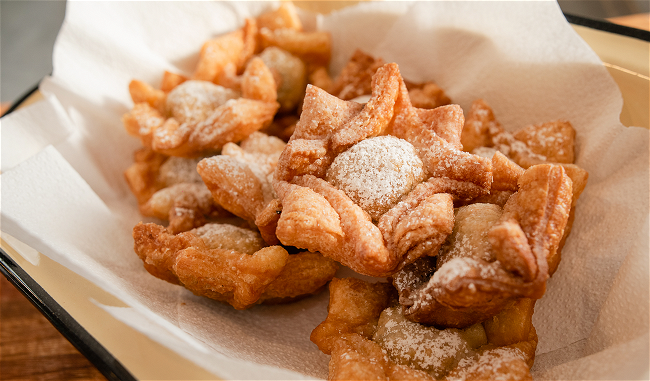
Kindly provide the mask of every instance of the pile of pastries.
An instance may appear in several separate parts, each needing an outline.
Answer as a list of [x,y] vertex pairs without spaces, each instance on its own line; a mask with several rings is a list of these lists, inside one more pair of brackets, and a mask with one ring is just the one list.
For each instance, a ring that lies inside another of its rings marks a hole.
[[[164,72],[159,88],[135,79],[128,85],[134,106],[122,119],[126,132],[142,141],[125,176],[142,215],[155,222],[139,223],[133,229],[134,249],[151,275],[242,310],[261,303],[288,303],[321,291],[329,285],[330,299],[327,319],[312,331],[311,340],[330,357],[329,378],[342,380],[529,379],[538,339],[531,321],[536,300],[544,295],[547,280],[557,269],[565,240],[570,233],[576,203],[587,182],[588,172],[573,164],[575,132],[569,121],[558,120],[527,126],[513,132],[503,129],[486,101],[478,99],[465,111],[434,82],[416,83],[403,79],[398,65],[357,50],[336,78],[328,74],[332,40],[327,32],[305,32],[292,4],[284,1],[279,8],[248,20],[240,29],[204,42],[192,75]],[[377,281],[335,277],[341,265]]]

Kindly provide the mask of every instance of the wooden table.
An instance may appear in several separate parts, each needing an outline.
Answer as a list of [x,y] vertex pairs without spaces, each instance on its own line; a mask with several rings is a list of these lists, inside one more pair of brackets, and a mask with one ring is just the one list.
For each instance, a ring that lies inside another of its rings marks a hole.
[[50,323],[8,280],[0,275],[0,380],[106,380],[101,373],[58,332]]

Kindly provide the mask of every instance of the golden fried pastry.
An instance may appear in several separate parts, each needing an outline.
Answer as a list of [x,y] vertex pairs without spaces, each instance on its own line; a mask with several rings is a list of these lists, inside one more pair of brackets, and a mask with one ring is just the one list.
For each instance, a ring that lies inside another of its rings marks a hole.
[[277,225],[276,235],[283,244],[320,252],[336,261],[344,264],[358,272],[370,275],[384,274],[399,264],[399,258],[388,250],[384,245],[381,233],[364,211],[350,200],[344,193],[323,180],[309,175],[293,179],[295,184],[284,182],[276,183],[276,191],[283,205],[283,210]]
[[[418,185],[407,197],[381,217],[378,223],[378,227],[390,252],[395,253],[403,258],[399,269],[425,255],[435,255],[440,247],[452,230],[454,225],[453,198],[451,194],[445,192],[449,190],[437,186],[438,181],[428,181]],[[443,181],[447,183],[452,181]],[[430,180],[438,180],[434,178]]]
[[269,68],[260,57],[253,57],[248,63],[245,71],[242,76],[241,83],[241,91],[244,98],[270,103],[275,103],[278,97],[276,81]]
[[233,32],[228,33],[205,42],[201,49],[199,59],[193,75],[193,79],[214,82],[226,65],[233,63],[238,71],[242,69],[250,57],[254,54],[257,43],[257,36],[258,28],[255,20],[251,19],[246,19],[243,27]]
[[286,51],[298,57],[304,61],[311,64],[324,66],[328,65],[331,57],[331,35],[327,32],[305,32],[290,27],[276,29],[260,28],[259,33],[262,48],[266,48],[270,46],[274,46]]
[[329,285],[330,299],[327,318],[312,331],[310,338],[319,348],[323,353],[330,354],[332,350],[335,339],[339,336],[352,333],[358,334],[369,340],[376,331],[380,313],[389,306],[390,300],[395,298],[395,291],[389,283],[380,282],[376,283],[369,283],[356,278],[333,278]]
[[460,134],[463,123],[462,110],[457,106],[445,106],[432,110],[416,109],[410,103],[407,90],[396,64],[387,64],[377,70],[372,81],[372,96],[365,105],[339,99],[313,86],[308,87],[302,113],[293,135],[281,155],[275,174],[275,189],[282,202],[283,210],[277,225],[277,238],[284,244],[320,252],[365,275],[385,276],[429,253],[435,254],[453,228],[453,199],[473,199],[490,191],[492,178],[490,160],[460,151]]
[[573,193],[572,201],[572,205],[568,221],[564,231],[564,233],[557,250],[549,259],[549,275],[552,276],[558,268],[561,258],[561,251],[571,231],[575,215],[575,210],[577,202],[579,198],[586,186],[588,178],[588,172],[578,166],[571,164],[563,164],[562,166],[565,170],[567,174],[571,179],[573,185],[572,189]]
[[135,152],[135,158],[136,162],[125,171],[125,177],[133,193],[137,198],[140,211],[144,216],[153,217],[169,221],[168,229],[175,234],[205,224],[209,219],[231,217],[229,213],[213,200],[211,194],[196,170],[199,159],[191,159],[172,157],[156,153],[148,148],[143,148]]
[[[496,346],[507,346],[522,342],[527,342],[533,339],[537,340],[532,323],[532,319],[536,299],[522,298],[517,300],[510,306],[505,309],[498,314],[482,322],[489,343]],[[525,350],[528,358],[534,358],[535,351]],[[532,360],[530,364],[532,367]]]
[[288,115],[276,116],[271,124],[264,128],[259,131],[268,135],[275,136],[281,139],[287,143],[295,131],[295,127],[299,119],[297,115],[289,114]]
[[153,133],[151,145],[154,150],[174,156],[195,157],[207,152],[214,152],[229,142],[239,142],[271,122],[277,109],[275,83],[269,70],[259,58],[253,58],[248,64],[242,76],[241,89],[242,97],[229,100],[222,104],[216,103],[217,107],[204,118],[191,119],[187,121],[170,118],[166,120],[164,124]]
[[166,186],[165,182],[159,177],[160,167],[169,157],[155,152],[149,148],[144,147],[135,151],[134,156],[134,163],[124,173],[125,179],[131,191],[135,195],[139,205],[144,203],[158,190]]
[[143,204],[150,199],[153,194],[161,189],[175,184],[184,183],[203,183],[196,169],[199,159],[192,159],[172,157],[157,153],[148,148],[144,147],[135,152],[134,157],[134,164],[129,167],[125,172],[125,177],[132,191],[136,197],[139,205]]
[[390,360],[379,345],[372,341],[364,338],[357,334],[348,334],[337,338],[334,343],[329,366],[328,380],[436,380],[426,373],[409,367],[397,364]]
[[410,104],[406,87],[402,84],[399,97],[395,104],[395,117],[391,127],[391,134],[406,140],[413,144],[422,159],[429,176],[445,178],[472,183],[482,188],[486,194],[490,191],[492,179],[492,173],[491,162],[484,158],[461,151],[460,136],[464,121],[462,110],[457,105],[443,106],[431,110],[417,109]]
[[201,158],[191,158],[169,157],[160,167],[157,175],[160,181],[166,186],[182,183],[203,183],[203,182],[196,169],[197,165]]
[[484,329],[488,339],[488,344],[482,347],[469,358],[461,360],[456,368],[446,376],[446,380],[488,380],[497,379],[520,380],[531,380],[530,369],[533,365],[538,338],[532,323],[532,318],[535,300],[524,298],[518,300],[511,306],[507,308],[497,315],[483,322]]
[[313,66],[309,68],[308,75],[308,83],[314,86],[322,89],[328,92],[330,92],[333,85],[333,81],[328,72],[326,67],[322,66]]
[[206,246],[210,249],[219,249],[232,250],[251,255],[267,246],[259,233],[252,230],[228,224],[220,223],[208,223],[204,225],[193,229],[189,231],[191,233],[202,239]]
[[271,46],[263,50],[259,55],[260,59],[273,71],[277,72],[279,81],[276,81],[277,89],[277,100],[280,105],[279,112],[285,112],[294,110],[297,106],[304,96],[307,78],[307,71],[306,66],[302,60],[288,52],[276,47]]
[[334,81],[329,91],[333,95],[344,100],[351,100],[360,96],[371,94],[371,80],[376,71],[386,63],[381,58],[377,59],[358,49],[353,54],[348,62]]
[[393,291],[383,283],[372,284],[358,279],[334,279],[330,284],[330,302],[327,319],[312,332],[312,339],[324,353],[331,355],[328,379],[352,380],[365,379],[403,380],[468,379],[476,380],[495,379],[531,380],[529,369],[533,364],[537,338],[532,322],[534,299],[520,299],[509,306],[493,319],[461,329],[450,328],[442,329],[409,321],[403,315],[399,306],[391,305]]
[[[214,156],[203,160],[197,165],[197,171],[210,190],[215,201],[224,208],[234,214],[254,224],[260,214],[276,197],[272,184],[271,178],[277,164],[278,159],[285,146],[284,142],[278,138],[255,132],[242,142],[240,146],[230,143],[224,145],[221,155]],[[265,238],[274,243],[275,233],[265,230]],[[263,225],[267,225],[271,221],[266,221]]]
[[519,179],[519,190],[509,198],[501,214],[498,206],[490,204],[476,204],[465,207],[457,213],[454,231],[438,256],[438,262],[434,267],[432,263],[408,267],[395,277],[394,284],[400,292],[400,302],[404,307],[404,315],[412,321],[451,327],[463,327],[486,319],[501,311],[514,299],[525,297],[537,299],[544,294],[548,271],[548,261],[556,251],[568,220],[572,197],[571,180],[560,165],[543,164],[529,168]]
[[276,279],[268,285],[261,297],[264,304],[274,304],[291,302],[304,297],[320,292],[324,287],[335,275],[340,266],[336,262],[323,256],[319,253],[301,252],[302,253],[293,254],[288,257],[287,263],[282,271]]
[[198,295],[229,303],[237,309],[244,309],[266,301],[273,303],[292,300],[318,292],[334,275],[338,267],[333,261],[313,253],[303,253],[290,256],[281,246],[264,247],[252,253],[261,243],[261,237],[253,231],[249,233],[236,228],[216,225],[210,225],[175,235],[170,233],[161,225],[140,223],[133,229],[134,250],[142,260],[147,271],[157,277],[172,283],[181,285]]
[[[380,58],[375,58],[358,49],[353,54],[348,62],[330,86],[327,87],[317,86],[344,100],[351,100],[362,96],[371,94],[371,78],[379,68],[386,63]],[[440,87],[433,82],[417,83],[404,81],[407,88],[412,105],[417,108],[426,109],[432,109],[441,106],[450,104],[451,100]]]
[[148,105],[162,113],[165,113],[166,107],[166,94],[164,91],[153,88],[152,86],[144,82],[137,80],[132,80],[129,84],[129,93],[134,104],[141,103],[147,103]]
[[166,120],[162,113],[148,103],[147,102],[135,103],[132,110],[122,116],[122,122],[127,133],[135,137],[139,138],[143,146],[148,148],[152,148],[153,134],[157,129],[162,127]]
[[482,100],[477,100],[472,105],[461,137],[464,150],[492,158],[494,179],[491,193],[477,198],[472,202],[486,202],[504,206],[511,194],[516,190],[515,183],[517,177],[522,170],[512,161],[525,168],[535,164],[550,162],[561,164],[572,181],[572,209],[561,241],[549,260],[549,276],[555,272],[559,264],[562,248],[571,230],[576,203],[587,183],[588,173],[583,169],[573,164],[575,131],[569,122],[557,121],[526,127],[511,133],[505,131],[497,121],[491,108]]
[[424,109],[432,109],[437,107],[452,104],[451,99],[446,94],[443,89],[433,82],[413,83],[405,81],[413,107]]
[[175,87],[167,96],[166,108],[171,116],[179,123],[197,124],[206,119],[220,106],[224,104],[229,100],[238,98],[242,95],[239,92],[216,85],[210,82],[197,80],[189,80]]
[[277,225],[283,208],[279,199],[273,199],[257,214],[254,222],[263,238],[269,245],[279,245],[281,244],[276,235]]
[[[133,164],[124,174],[143,215],[168,220],[169,226],[139,223],[133,230],[134,249],[150,274],[241,310],[262,303],[286,303],[317,293],[329,282],[330,300],[327,318],[313,330],[310,339],[330,357],[329,380],[530,380],[538,338],[532,323],[535,301],[544,294],[547,280],[557,268],[575,213],[574,209],[589,174],[573,164],[575,132],[569,122],[555,121],[508,132],[500,125],[486,101],[476,100],[466,117],[435,82],[414,83],[403,80],[397,65],[357,50],[334,81],[327,72],[332,48],[328,32],[305,32],[293,4],[284,1],[279,8],[245,21],[244,27],[204,42],[193,76],[164,72],[160,90],[135,79],[128,86],[135,107],[122,118],[126,131],[143,142]],[[369,283],[355,278],[333,279],[341,263],[363,275],[389,277],[389,282]],[[237,216],[238,226],[208,221],[231,214]],[[309,250],[291,256],[281,244]]]
[[377,329],[372,339],[383,348],[393,362],[423,371],[437,379],[441,378],[458,364],[460,360],[468,356],[481,346],[487,344],[487,338],[482,324],[476,324],[462,330],[453,328],[441,329],[412,322],[404,317],[399,306],[384,309],[380,316]]
[[524,173],[524,169],[515,163],[500,152],[496,151],[492,157],[492,166],[493,178],[491,191],[511,191],[513,192],[517,190],[517,184],[520,176]]
[[[165,87],[169,92],[154,89],[139,81],[132,81],[130,88],[134,101],[134,108],[123,116],[123,123],[128,133],[139,138],[144,146],[168,156],[195,157],[218,152],[227,142],[238,142],[271,123],[278,108],[276,82],[271,71],[258,56],[251,58],[256,45],[256,29],[253,22],[248,22],[242,30],[216,39],[204,45],[205,60],[200,60],[196,76],[190,81],[181,76],[166,75]],[[229,86],[225,87],[211,83],[225,76]],[[246,68],[238,77],[239,67]],[[230,71],[233,77],[226,76]]]
[[480,99],[473,102],[467,116],[461,135],[461,140],[464,152],[474,152],[476,148],[485,147],[492,147],[492,142],[489,130],[495,129],[498,123],[491,108],[487,104],[484,100]]
[[178,183],[164,188],[154,193],[144,204],[140,205],[140,212],[145,216],[155,217],[161,219],[169,221],[168,230],[173,233],[177,233],[189,230],[204,224],[211,218],[228,217],[229,213],[215,203],[209,190],[203,183]]
[[[166,71],[165,71],[162,78],[161,85],[161,90],[166,93],[171,92],[175,87],[188,80],[189,78],[183,75]],[[136,103],[138,102],[133,102]]]
[[267,28],[271,30],[286,28],[298,30],[298,31],[302,30],[302,24],[297,14],[295,6],[290,2],[283,2],[278,8],[264,13],[256,18],[257,24],[259,28]]
[[461,360],[458,366],[447,375],[446,380],[474,380],[478,381],[499,379],[516,381],[523,380],[533,380],[530,372],[530,368],[526,363],[521,352],[516,349],[505,347],[506,348],[488,349],[484,349],[472,356]]
[[570,123],[566,121],[554,121],[525,127],[513,133],[504,130],[496,119],[492,110],[484,100],[478,100],[473,103],[465,124],[461,138],[463,143],[463,149],[468,152],[472,152],[483,147],[490,147],[501,152],[522,167],[527,168],[533,165],[550,162],[555,163],[573,163],[574,157],[574,149],[575,131]]

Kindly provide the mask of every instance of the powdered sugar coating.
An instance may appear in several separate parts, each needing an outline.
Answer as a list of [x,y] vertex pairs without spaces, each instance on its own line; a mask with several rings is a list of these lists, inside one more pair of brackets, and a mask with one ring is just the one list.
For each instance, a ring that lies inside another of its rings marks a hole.
[[222,249],[233,250],[251,255],[260,250],[265,246],[264,240],[258,232],[247,229],[237,227],[233,225],[214,223],[209,223],[198,228],[193,229],[190,232],[200,237],[209,249]]
[[179,85],[168,94],[167,101],[167,108],[169,113],[173,117],[181,124],[196,124],[206,119],[215,109],[223,104],[230,99],[234,99],[240,97],[239,93],[230,89],[206,81],[190,80]]
[[417,155],[413,146],[405,140],[390,136],[379,136],[361,141],[348,150],[337,156],[327,171],[326,180],[345,193],[375,220],[396,204],[419,183],[425,179],[425,173],[423,163]]
[[431,326],[427,326],[409,321],[400,313],[400,307],[392,307],[383,311],[379,320],[378,328],[373,338],[386,352],[391,360],[402,365],[407,365],[415,369],[425,371],[437,379],[441,379],[458,364],[461,359],[472,354],[475,349],[488,342],[482,326],[478,324],[463,330],[450,328],[441,330]]
[[500,347],[483,351],[477,355],[463,359],[459,362],[458,367],[453,374],[447,377],[447,381],[458,381],[470,379],[475,379],[475,374],[489,375],[491,380],[504,380],[502,381],[517,379],[517,369],[512,366],[517,360],[523,365],[526,358],[525,354],[518,348],[506,347]]
[[489,229],[498,221],[502,213],[501,209],[498,205],[490,204],[476,203],[458,208],[456,212],[454,229],[451,235],[440,251],[438,259],[438,267],[440,267],[453,258],[474,258],[484,260],[488,262],[493,262],[495,258],[487,237]]
[[161,165],[159,175],[162,182],[167,186],[180,183],[203,183],[203,182],[196,169],[197,164],[202,159],[196,158],[197,159],[174,157],[170,157]]

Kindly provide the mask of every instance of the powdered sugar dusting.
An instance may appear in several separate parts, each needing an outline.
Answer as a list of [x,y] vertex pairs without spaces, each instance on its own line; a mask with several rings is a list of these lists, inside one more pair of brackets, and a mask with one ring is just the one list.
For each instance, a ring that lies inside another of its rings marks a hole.
[[225,249],[234,250],[248,254],[252,254],[264,247],[264,242],[260,234],[257,232],[227,224],[209,223],[198,228],[193,229],[190,232],[200,237],[210,249]]
[[175,87],[169,94],[167,98],[167,108],[169,112],[179,123],[196,124],[206,119],[215,109],[223,104],[230,99],[238,98],[241,94],[230,89],[205,81],[193,80],[189,80]]
[[494,261],[495,257],[491,250],[487,235],[490,229],[499,219],[502,213],[501,209],[498,205],[490,204],[476,203],[458,208],[456,213],[455,224],[453,231],[441,249],[438,259],[438,265],[441,266],[452,258],[461,257],[469,257],[484,260],[490,262]]
[[194,159],[175,157],[171,157],[166,160],[160,168],[160,177],[163,183],[167,186],[180,183],[202,183],[202,180],[196,169],[198,163],[201,159],[200,158]]
[[[373,338],[387,353],[390,359],[401,365],[406,365],[416,369],[424,371],[436,378],[440,379],[458,364],[459,360],[474,352],[472,347],[465,336],[476,336],[474,332],[468,335],[461,330],[455,329],[445,329],[441,330],[409,321],[400,313],[400,307],[392,307],[383,311],[380,318],[378,328]],[[476,326],[469,329],[476,329]]]
[[468,258],[452,258],[435,272],[432,278],[432,283],[442,285],[447,284],[455,279],[469,275],[474,269],[474,261]]
[[513,379],[513,374],[507,371],[511,370],[509,364],[517,360],[526,360],[522,351],[516,348],[504,347],[483,351],[478,355],[465,358],[459,362],[457,370],[454,374],[447,378],[450,381],[454,380],[457,381],[465,380],[478,370],[485,375],[489,374],[491,380],[509,380]]
[[424,179],[425,175],[422,162],[417,155],[413,146],[406,141],[392,136],[381,136],[364,140],[337,156],[328,170],[326,177],[329,182],[344,192],[375,220],[398,202],[402,196],[409,192]]
[[494,148],[490,147],[476,147],[472,152],[472,154],[490,159],[491,159],[498,150]]
[[512,134],[497,127],[491,125],[489,133],[492,134],[492,139],[494,143],[494,147],[508,157],[525,156],[543,162],[548,161],[547,157],[533,152],[525,143],[514,138]]

